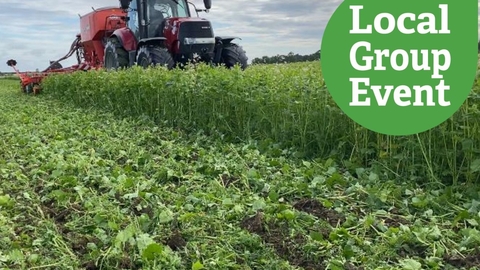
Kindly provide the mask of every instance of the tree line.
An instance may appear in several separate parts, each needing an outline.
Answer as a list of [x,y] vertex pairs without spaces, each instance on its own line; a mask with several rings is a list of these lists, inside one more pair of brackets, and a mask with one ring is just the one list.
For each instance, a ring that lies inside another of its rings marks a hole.
[[278,54],[274,56],[266,56],[254,58],[252,61],[252,64],[266,64],[287,63],[301,62],[314,61],[319,60],[321,56],[321,52],[319,49],[318,51],[312,54],[306,55],[294,54],[296,53],[291,52],[286,55],[282,55]]

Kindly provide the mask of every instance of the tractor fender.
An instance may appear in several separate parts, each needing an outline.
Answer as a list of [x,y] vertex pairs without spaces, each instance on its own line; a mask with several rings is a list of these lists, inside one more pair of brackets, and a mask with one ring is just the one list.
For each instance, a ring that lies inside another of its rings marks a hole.
[[123,48],[127,51],[135,51],[137,48],[137,41],[133,32],[128,28],[124,27],[116,30],[112,33],[111,37],[116,37]]
[[240,37],[232,36],[219,36],[215,37],[215,39],[218,44],[219,40],[222,44],[229,44],[232,40],[236,39],[240,39],[241,41],[241,38]]
[[232,36],[216,36],[215,39],[215,50],[213,62],[216,63],[220,63],[223,51],[224,46],[230,44],[232,40],[237,39],[241,39],[240,37]]
[[141,39],[138,43],[138,48],[144,45],[157,45],[162,47],[166,47],[166,45],[165,43],[167,39],[164,37],[153,37],[151,38],[147,38]]

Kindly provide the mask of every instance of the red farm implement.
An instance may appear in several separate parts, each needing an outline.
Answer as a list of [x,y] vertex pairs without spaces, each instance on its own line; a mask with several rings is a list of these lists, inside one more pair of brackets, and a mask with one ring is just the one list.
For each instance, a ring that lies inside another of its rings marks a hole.
[[[16,66],[18,62],[12,59],[7,61],[7,65],[12,67],[21,81],[21,88],[26,93],[33,93],[35,94],[39,92],[42,79],[51,74],[68,73],[78,71],[86,71],[92,69],[97,69],[103,66],[103,45],[108,37],[117,29],[125,27],[125,18],[126,14],[124,10],[116,7],[107,7],[105,8],[97,9],[80,18],[81,33],[77,34],[76,38],[71,45],[69,52],[64,56],[56,61],[51,61],[49,66],[44,70],[40,72],[20,72]],[[77,64],[64,68],[58,63],[60,62],[76,54]]]
[[[230,36],[215,36],[211,22],[198,16],[199,11],[208,12],[211,7],[211,0],[204,0],[205,9],[197,9],[194,4],[185,0],[120,0],[120,7],[107,7],[96,9],[80,18],[80,32],[72,44],[69,52],[63,57],[56,61],[51,61],[49,67],[41,72],[20,72],[16,67],[17,62],[12,59],[7,61],[7,65],[11,66],[20,78],[23,91],[29,93],[38,93],[42,79],[51,74],[65,73],[104,68],[108,70],[116,70],[120,68],[126,68],[136,65],[146,68],[153,65],[165,66],[170,69],[191,61],[209,63],[215,65],[223,65],[228,68],[238,65],[245,70],[248,58],[243,48],[231,41],[240,37]],[[77,64],[64,68],[58,63],[76,54]],[[194,6],[197,17],[192,16],[189,5]]]

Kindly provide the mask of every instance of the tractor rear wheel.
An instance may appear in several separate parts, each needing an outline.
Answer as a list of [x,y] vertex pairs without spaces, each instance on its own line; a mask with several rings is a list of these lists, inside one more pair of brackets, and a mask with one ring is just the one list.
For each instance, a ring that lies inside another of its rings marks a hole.
[[225,45],[222,50],[222,62],[227,68],[231,68],[235,66],[236,64],[240,65],[241,69],[244,70],[247,68],[248,64],[247,65],[248,58],[245,51],[242,47],[234,43],[230,43]]
[[169,51],[165,48],[158,46],[146,45],[141,47],[138,51],[137,56],[137,64],[142,67],[146,68],[150,66],[164,66],[172,70],[175,66],[175,62],[172,57]]
[[129,57],[128,53],[121,45],[119,41],[116,37],[111,37],[113,38],[109,38],[105,46],[104,53],[104,67],[108,70],[116,70],[120,68],[126,68],[129,63]]

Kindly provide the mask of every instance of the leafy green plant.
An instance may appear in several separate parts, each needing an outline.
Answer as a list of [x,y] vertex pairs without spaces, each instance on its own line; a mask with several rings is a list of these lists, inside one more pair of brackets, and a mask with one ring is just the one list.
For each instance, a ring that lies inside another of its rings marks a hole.
[[478,98],[479,86],[475,79],[470,97],[453,117],[436,128],[417,135],[398,137],[386,136],[368,131],[354,123],[342,113],[330,97],[322,77],[321,64],[317,61],[312,62],[271,65],[255,65],[249,70],[213,68],[203,65],[168,72],[162,68],[153,68],[146,70],[138,68],[116,72],[97,71],[76,73],[49,77],[43,84],[45,94],[79,106],[111,112],[120,117],[147,118],[162,126],[193,133],[202,132],[206,135],[234,143],[256,141],[256,147],[263,153],[275,156],[290,148],[290,157],[314,160],[331,158],[348,168],[377,168],[387,174],[388,178],[403,178],[424,183],[429,182],[449,184],[474,183],[478,182],[480,153],[478,146],[480,142]]
[[[273,141],[229,143],[222,139],[160,126],[142,117],[120,118],[117,111],[90,110],[43,96],[30,97],[20,93],[16,82],[0,82],[0,211],[0,266],[7,269],[320,269],[458,269],[478,266],[479,210],[478,186],[457,187],[427,186],[407,178],[388,179],[388,173],[395,169],[378,162],[376,166],[357,166],[352,161],[347,169],[335,159],[297,159]],[[424,162],[420,159],[410,161],[413,165]],[[145,77],[161,71],[150,70]]]

